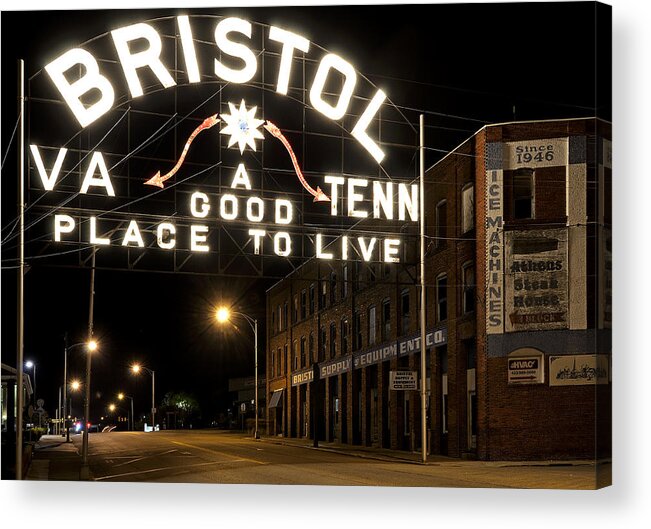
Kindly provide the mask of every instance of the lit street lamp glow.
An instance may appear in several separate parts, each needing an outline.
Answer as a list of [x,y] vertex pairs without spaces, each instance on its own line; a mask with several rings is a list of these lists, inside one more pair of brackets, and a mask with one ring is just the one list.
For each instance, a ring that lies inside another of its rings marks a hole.
[[115,411],[116,407],[115,404],[110,404],[108,407],[111,412]]
[[80,381],[76,380],[72,380],[74,381],[71,381],[70,386],[71,390],[76,391],[77,391],[80,389],[81,385]]
[[26,363],[25,361],[25,367],[26,367],[31,369],[34,365],[35,364],[31,361],[27,361]]
[[217,309],[216,314],[216,319],[219,323],[223,323],[227,322],[230,318],[230,310],[225,307],[221,307]]
[[98,343],[94,340],[92,340],[87,343],[87,348],[90,352],[94,352],[98,347]]

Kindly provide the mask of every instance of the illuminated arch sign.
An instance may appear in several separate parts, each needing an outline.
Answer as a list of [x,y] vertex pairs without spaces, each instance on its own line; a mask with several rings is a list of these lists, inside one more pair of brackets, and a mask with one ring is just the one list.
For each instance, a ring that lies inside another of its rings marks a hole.
[[[298,183],[310,195],[322,214],[349,219],[414,223],[419,219],[418,187],[415,183],[324,172],[316,183],[313,176],[305,176],[287,133],[283,129],[282,116],[262,116],[258,107],[240,96],[227,101],[228,109],[202,116],[203,120],[184,140],[183,147],[174,164],[142,176],[142,184],[153,191],[164,189],[175,182],[175,177],[191,154],[192,145],[202,141],[212,128],[227,139],[227,147],[244,155],[245,151],[258,152],[260,142],[276,142],[281,145]],[[122,79],[111,79],[105,64],[90,51],[81,47],[68,50],[47,64],[43,69],[82,129],[90,127],[117,106],[119,101],[114,82],[124,83],[131,102],[145,95],[144,79],[156,81],[147,90],[165,90],[178,84],[164,60],[165,40],[153,24],[137,23],[110,32],[113,56],[119,66]],[[230,170],[228,190],[216,196],[196,187],[185,199],[185,207],[192,221],[183,236],[188,251],[209,252],[210,223],[247,225],[252,254],[259,254],[272,249],[275,256],[292,256],[292,239],[288,227],[299,221],[293,202],[285,197],[263,197],[255,192],[249,168],[243,158]],[[249,21],[234,17],[224,18],[214,22],[212,54],[202,53],[196,45],[194,25],[212,20],[179,15],[174,20],[179,50],[179,62],[184,63],[188,84],[199,85],[207,81],[247,86],[261,69],[260,56],[252,47],[253,27]],[[329,120],[340,123],[348,113],[361,77],[351,64],[338,55],[327,52],[314,57],[313,75],[305,82],[306,104]],[[91,245],[137,247],[150,246],[137,219],[127,219],[119,237],[109,237],[100,215],[88,215],[82,222],[69,212],[57,211],[52,217],[53,240],[58,243],[77,239]],[[317,230],[313,234],[313,256],[319,259],[352,259],[358,256],[365,261],[399,262],[402,254],[400,238],[348,234],[335,237]],[[279,58],[272,91],[287,97],[292,77],[298,75],[293,66],[298,53],[308,56],[315,46],[304,36],[270,25],[265,31],[264,48],[273,49]],[[357,115],[350,133],[362,149],[358,151],[381,165],[386,155],[380,143],[369,130],[388,98],[381,89],[375,89]],[[78,188],[78,195],[100,195],[110,200],[115,197],[117,186],[104,153],[98,149],[87,156]],[[45,193],[56,191],[69,152],[64,146],[54,154],[35,142],[30,147],[33,166]],[[180,228],[170,219],[156,224],[151,231],[154,246],[164,251],[176,249]]]

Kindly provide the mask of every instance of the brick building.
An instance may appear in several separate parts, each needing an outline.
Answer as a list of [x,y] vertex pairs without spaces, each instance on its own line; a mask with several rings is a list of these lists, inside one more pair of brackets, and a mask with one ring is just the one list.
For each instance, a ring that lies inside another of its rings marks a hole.
[[[597,119],[572,119],[487,125],[426,171],[425,210],[426,233],[428,441],[430,453],[487,460],[592,459],[610,455],[611,195],[611,157],[610,124]],[[311,260],[267,291],[267,413],[268,434],[310,438],[314,431],[309,407],[314,397],[317,436],[324,440],[404,450],[420,449],[420,393],[389,389],[392,370],[420,370],[418,266],[414,265],[418,241],[412,237],[411,258],[395,264]]]

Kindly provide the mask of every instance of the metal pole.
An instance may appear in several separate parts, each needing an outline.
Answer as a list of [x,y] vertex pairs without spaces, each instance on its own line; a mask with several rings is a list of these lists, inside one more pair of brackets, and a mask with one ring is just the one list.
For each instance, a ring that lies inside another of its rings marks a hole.
[[134,429],[134,406],[133,399],[134,398],[130,397],[131,405],[131,431],[135,430]]
[[58,420],[57,421],[56,433],[60,435],[60,426],[62,399],[62,389],[63,388],[59,387],[58,398],[58,406],[56,415]]
[[427,419],[426,396],[426,306],[425,279],[425,187],[424,182],[425,176],[424,119],[424,115],[421,113],[419,122],[420,126],[420,144],[419,148],[420,160],[420,190],[419,188],[420,209],[420,301],[421,308],[420,313],[421,373],[421,438],[422,454],[421,459],[424,464],[427,460]]
[[[84,419],[85,423],[83,431],[82,446],[83,469],[84,477],[87,477],[88,471],[88,456],[90,413],[91,383],[91,352],[88,348],[86,358],[86,380],[84,410]],[[96,249],[94,248],[92,253],[91,264],[90,298],[89,307],[88,340],[90,344],[93,336],[94,300],[95,264]]]
[[65,430],[64,434],[66,438],[66,442],[70,442],[69,435],[69,430],[67,420],[68,413],[67,412],[67,363],[68,341],[68,337],[67,332],[64,337],[64,374],[63,397],[63,422]]
[[17,294],[18,309],[17,326],[17,373],[16,377],[17,391],[16,416],[16,447],[15,476],[17,480],[22,480],[23,444],[23,410],[24,406],[23,387],[24,320],[24,215],[25,211],[24,166],[24,104],[25,100],[24,91],[24,62],[21,58],[19,62],[19,130],[18,141],[19,211],[19,260]]
[[254,401],[255,413],[255,427],[254,438],[259,440],[258,421],[258,330],[257,319],[254,319],[254,353],[255,373],[254,378],[255,390],[254,395],[255,403]]
[[155,371],[151,370],[152,378],[152,405],[151,410],[152,428],[152,432],[154,431],[155,423]]

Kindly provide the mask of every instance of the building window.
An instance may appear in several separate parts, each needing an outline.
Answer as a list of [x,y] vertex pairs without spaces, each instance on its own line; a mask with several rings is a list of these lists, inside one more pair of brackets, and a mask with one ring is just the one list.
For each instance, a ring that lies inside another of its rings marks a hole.
[[382,341],[386,341],[390,339],[391,331],[391,315],[390,300],[388,299],[384,299],[382,305]]
[[326,350],[326,331],[325,327],[321,327],[319,333],[318,356],[318,361],[320,362],[325,360]]
[[355,335],[354,346],[353,344],[355,350],[358,350],[362,348],[362,335],[363,333],[361,319],[361,313],[359,310],[355,310],[353,323],[354,325],[354,329],[353,331]]
[[337,276],[335,272],[331,272],[330,277],[330,304],[331,306],[335,304],[336,300],[336,294]]
[[466,351],[467,364],[466,369],[476,369],[476,344],[473,338],[469,340],[464,340],[463,344]]
[[326,307],[327,293],[327,282],[324,280],[321,281],[319,300],[319,309],[323,309]]
[[352,284],[353,292],[357,292],[360,288],[360,281],[359,264],[356,260],[353,264],[352,273]]
[[277,376],[281,376],[283,374],[282,371],[282,352],[281,348],[278,348],[276,361],[277,363],[276,368],[276,372]]
[[296,323],[300,320],[298,320],[299,310],[299,301],[298,294],[295,294],[293,300],[293,301],[292,323]]
[[341,355],[345,355],[348,354],[348,350],[349,328],[349,321],[347,317],[344,317],[341,321]]
[[301,320],[305,320],[306,316],[307,304],[307,293],[305,289],[303,289],[301,293],[301,304],[300,308]]
[[287,328],[289,323],[288,320],[288,303],[289,302],[285,301],[283,311],[283,315],[284,329],[286,329]]
[[342,299],[346,298],[348,294],[349,276],[349,270],[348,265],[344,265],[342,269],[342,276],[341,295]]
[[334,358],[336,354],[336,325],[333,321],[330,325],[330,333],[329,348],[330,358]]
[[272,325],[273,333],[275,334],[277,331],[277,326],[276,315],[275,311],[272,311]]
[[308,365],[309,364],[310,365],[314,363],[314,337],[312,332],[310,332],[309,339]]
[[435,241],[437,248],[446,245],[447,231],[447,204],[446,200],[441,200],[436,206],[435,231]]
[[368,346],[376,343],[376,306],[370,306],[368,313]]
[[270,361],[271,367],[271,373],[270,373],[272,378],[276,376],[275,369],[276,364],[275,357],[275,351],[272,350],[271,355],[271,363]]
[[368,282],[371,283],[375,282],[376,280],[377,275],[376,271],[376,267],[374,264],[370,264],[369,263],[367,272],[368,276]]
[[445,274],[442,274],[437,277],[436,282],[436,291],[437,313],[437,321],[443,321],[447,319],[447,278]]
[[463,292],[463,296],[462,305],[464,314],[474,311],[475,307],[475,293],[476,287],[474,263],[468,262],[463,265],[462,270]]
[[292,344],[292,360],[293,370],[297,370],[298,368],[298,358],[297,349],[298,345],[297,340],[294,340]]
[[401,294],[401,335],[409,334],[410,324],[410,298],[409,289],[404,289]]
[[277,307],[278,317],[277,316],[278,324],[278,330],[279,332],[283,330],[283,320],[282,309],[281,305],[278,305]]
[[535,218],[534,213],[534,171],[531,169],[519,169],[513,172],[513,182],[512,186],[513,200],[513,219],[531,219]]
[[286,343],[284,346],[284,352],[283,359],[284,367],[283,374],[286,374],[288,369],[289,362],[288,351],[288,346]]
[[474,219],[475,215],[474,200],[474,186],[470,184],[463,188],[462,193],[462,233],[466,233],[474,228]]
[[302,367],[306,367],[306,337],[302,336],[300,340],[300,366]]
[[315,285],[316,284],[312,283],[309,288],[309,311],[310,315],[313,315],[315,311]]

